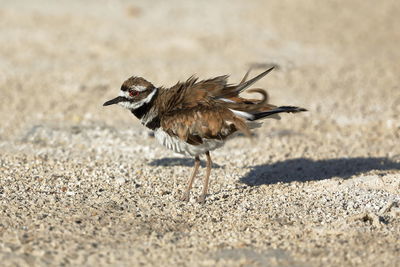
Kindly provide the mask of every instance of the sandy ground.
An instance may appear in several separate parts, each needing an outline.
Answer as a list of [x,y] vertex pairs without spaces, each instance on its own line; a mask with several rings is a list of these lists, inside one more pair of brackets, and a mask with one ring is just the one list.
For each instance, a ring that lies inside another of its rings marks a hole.
[[[136,3],[124,1],[66,1],[0,1],[0,261],[3,266],[64,265],[87,265],[242,266],[400,266],[400,48],[400,5],[397,0],[376,2],[362,1],[206,1],[145,1]],[[132,75],[144,76],[155,84],[169,86],[195,73],[203,78],[230,73],[232,82],[238,82],[251,63],[262,67],[275,63],[279,68],[256,85],[268,89],[273,104],[296,105],[310,109],[308,113],[283,116],[282,121],[268,121],[256,133],[254,141],[239,137],[213,153],[214,167],[211,178],[210,196],[204,206],[194,202],[201,189],[200,178],[196,182],[191,202],[183,204],[179,199],[194,160],[174,154],[161,147],[130,113],[118,107],[103,108],[101,103],[116,95],[123,80]]]

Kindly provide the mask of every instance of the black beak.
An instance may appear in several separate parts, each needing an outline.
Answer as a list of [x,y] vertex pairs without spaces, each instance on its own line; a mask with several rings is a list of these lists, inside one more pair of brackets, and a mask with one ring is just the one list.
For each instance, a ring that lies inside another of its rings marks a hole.
[[104,103],[103,106],[106,106],[119,103],[119,102],[126,101],[126,98],[122,96],[119,96],[115,98]]

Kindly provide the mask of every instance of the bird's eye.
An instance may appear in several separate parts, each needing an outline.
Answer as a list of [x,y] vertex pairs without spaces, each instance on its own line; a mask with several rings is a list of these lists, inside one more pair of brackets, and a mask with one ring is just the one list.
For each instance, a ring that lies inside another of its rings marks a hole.
[[130,89],[129,94],[131,97],[134,97],[139,95],[139,91],[131,90]]

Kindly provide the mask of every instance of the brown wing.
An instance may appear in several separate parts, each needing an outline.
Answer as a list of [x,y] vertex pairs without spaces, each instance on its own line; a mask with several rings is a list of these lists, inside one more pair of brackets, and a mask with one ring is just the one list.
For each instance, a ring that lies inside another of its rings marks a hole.
[[202,144],[204,139],[216,139],[223,140],[233,133],[239,130],[249,135],[250,135],[249,129],[243,119],[237,117],[228,109],[221,107],[215,107],[200,105],[195,107],[183,110],[178,110],[165,114],[161,118],[161,126],[170,136],[175,136],[188,143],[194,145]]
[[201,104],[208,105],[210,100],[211,99],[226,88],[227,84],[227,76],[221,76],[211,79],[207,80],[197,81],[198,79],[192,76],[187,81],[178,83],[169,89],[163,91],[164,95],[163,99],[167,99],[164,110],[168,111],[188,109],[193,108]]
[[219,139],[223,140],[234,132],[238,130],[250,136],[249,128],[245,122],[246,116],[237,116],[233,112],[241,111],[249,113],[247,117],[254,117],[260,113],[264,114],[266,111],[273,110],[276,106],[268,104],[268,95],[263,89],[252,89],[247,91],[261,94],[263,98],[260,100],[241,98],[239,94],[272,70],[272,68],[246,82],[247,74],[238,85],[228,85],[227,80],[228,76],[221,76],[211,79],[199,81],[194,77],[189,78],[186,82],[178,83],[169,89],[161,90],[157,105],[160,109],[162,115],[160,119],[162,128],[170,135],[179,137],[182,140],[191,144],[196,145],[201,144],[204,138],[211,139]]
[[252,93],[256,93],[261,94],[262,98],[261,100],[253,99],[249,99],[243,98],[238,95],[273,70],[273,67],[272,67],[253,78],[247,81],[247,78],[251,70],[249,69],[239,84],[226,86],[219,95],[216,95],[216,99],[220,101],[227,102],[225,106],[231,109],[252,113],[257,112],[262,112],[274,109],[277,106],[268,104],[269,97],[266,91],[262,89],[251,89],[246,92]]
[[268,104],[268,95],[266,91],[262,89],[251,89],[246,92],[261,94],[262,99],[246,99],[239,96],[239,94],[271,71],[272,68],[247,81],[248,72],[239,84],[235,85],[231,85],[227,84],[228,76],[220,76],[206,80],[198,81],[198,79],[192,76],[185,82],[180,82],[168,90],[168,97],[163,97],[163,99],[167,99],[164,110],[168,111],[189,109],[201,105],[216,105],[223,106],[226,108],[249,112],[259,112],[274,109],[276,106]]

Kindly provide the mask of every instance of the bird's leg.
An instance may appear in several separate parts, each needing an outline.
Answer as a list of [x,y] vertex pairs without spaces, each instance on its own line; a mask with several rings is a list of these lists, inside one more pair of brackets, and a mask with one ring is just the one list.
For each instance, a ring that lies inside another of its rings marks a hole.
[[198,169],[200,165],[200,160],[199,156],[196,156],[195,159],[194,168],[190,177],[189,178],[187,183],[187,187],[182,197],[181,198],[182,201],[189,201],[190,193],[190,191],[192,187],[194,179],[196,176]]
[[206,165],[206,173],[204,177],[203,188],[202,192],[198,199],[198,203],[204,204],[205,200],[208,190],[209,180],[210,172],[211,174],[212,161],[210,155],[210,154],[207,150],[206,155],[207,160]]

